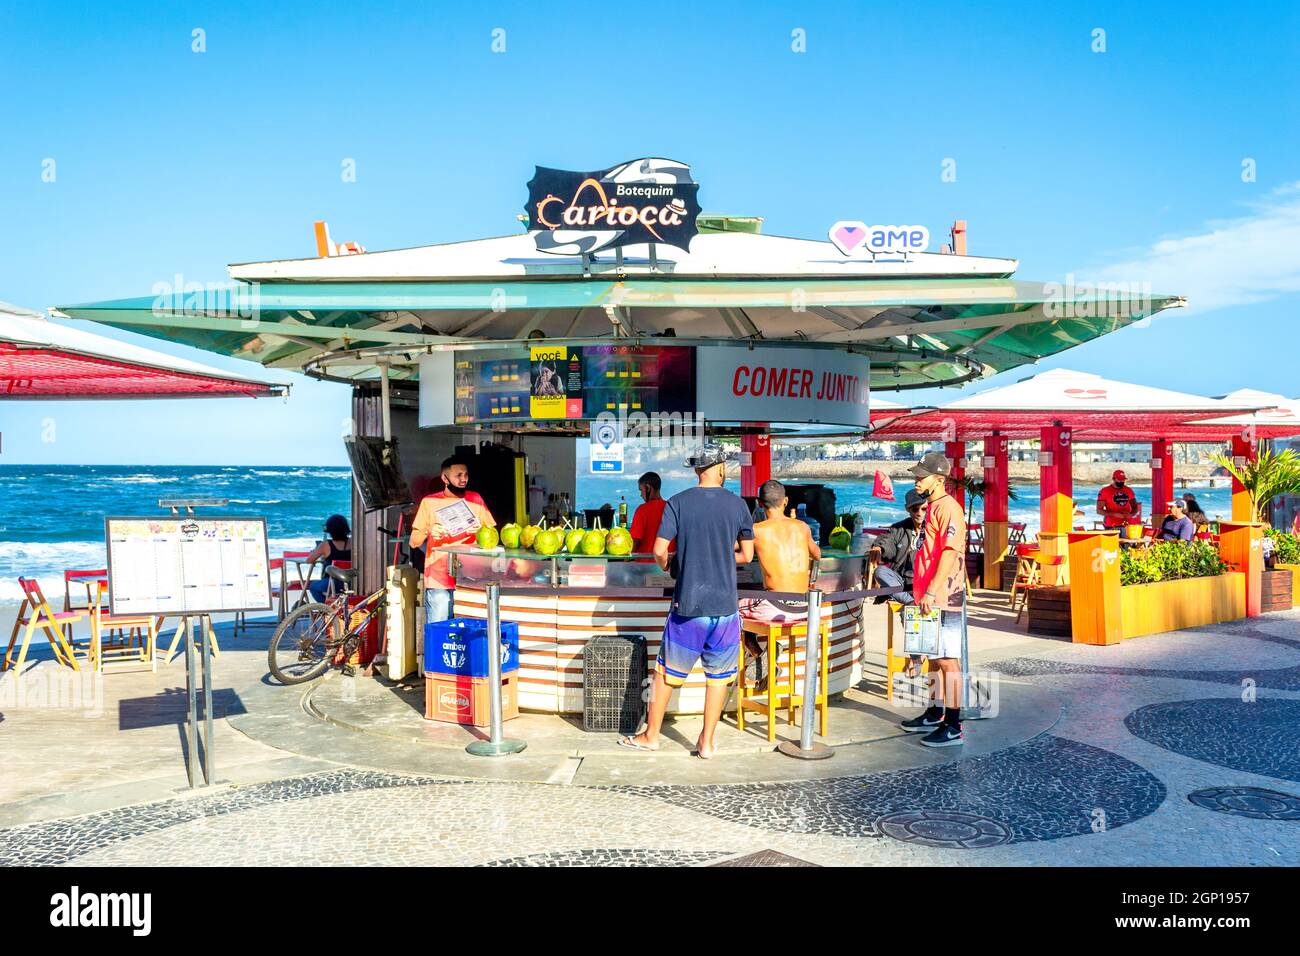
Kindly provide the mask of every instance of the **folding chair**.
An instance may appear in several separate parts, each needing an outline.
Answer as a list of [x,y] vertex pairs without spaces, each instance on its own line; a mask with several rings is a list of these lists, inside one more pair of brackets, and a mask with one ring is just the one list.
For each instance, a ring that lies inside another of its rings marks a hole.
[[[44,597],[38,582],[34,579],[19,577],[19,583],[25,598],[19,609],[4,657],[0,664],[0,672],[12,667],[18,672],[24,663],[32,633],[38,629],[44,631],[57,661],[80,671],[71,640],[71,624],[88,616],[85,610],[58,612],[53,611]],[[13,661],[11,653],[21,627],[23,631],[23,638],[17,661]]]
[[[97,586],[101,581],[107,583],[108,579],[107,569],[94,569],[90,570],[64,570],[65,592],[64,611],[84,610],[89,611],[97,604]],[[84,603],[81,594],[73,595],[73,587],[81,587],[84,591]]]
[[[286,615],[283,605],[284,601],[283,596],[285,587],[284,558],[275,558],[268,561],[268,574],[270,578],[270,594],[272,606],[276,611],[275,620],[249,622],[245,611],[236,611],[234,623],[234,632],[236,636],[255,628],[276,628]],[[279,571],[279,584],[276,583],[276,571]]]
[[91,642],[88,660],[92,668],[101,673],[113,671],[148,669],[156,673],[156,643],[159,619],[153,615],[116,615],[105,609],[104,600],[108,592],[107,581],[99,581],[95,603],[91,610]]
[[[318,562],[312,562],[305,575],[302,574],[301,565],[310,555],[311,551],[285,551],[279,560],[280,578],[281,582],[279,590],[279,615],[281,619],[302,603],[313,600],[308,588]],[[289,571],[291,564],[295,570],[295,576],[290,580]],[[290,598],[298,591],[298,598],[290,603]]]

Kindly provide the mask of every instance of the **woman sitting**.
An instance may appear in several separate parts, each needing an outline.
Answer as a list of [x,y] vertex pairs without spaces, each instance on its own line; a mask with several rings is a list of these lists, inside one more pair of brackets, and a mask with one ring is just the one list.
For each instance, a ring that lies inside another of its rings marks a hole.
[[[342,515],[334,514],[327,519],[324,525],[325,539],[307,556],[310,562],[322,561],[322,570],[339,562],[350,564],[352,560],[349,522]],[[324,602],[334,581],[323,573],[321,579],[310,581],[308,587],[315,600]]]

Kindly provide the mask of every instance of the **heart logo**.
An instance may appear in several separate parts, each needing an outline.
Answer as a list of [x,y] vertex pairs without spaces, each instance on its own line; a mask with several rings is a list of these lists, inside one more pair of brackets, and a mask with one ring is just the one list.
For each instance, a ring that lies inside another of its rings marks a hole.
[[844,256],[851,256],[864,245],[867,239],[867,225],[860,221],[839,221],[834,224],[829,231],[828,238]]

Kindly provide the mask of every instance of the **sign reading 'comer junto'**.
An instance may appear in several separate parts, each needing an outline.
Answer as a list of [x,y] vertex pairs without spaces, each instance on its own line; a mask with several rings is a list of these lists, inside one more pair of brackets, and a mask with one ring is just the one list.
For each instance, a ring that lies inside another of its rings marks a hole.
[[709,421],[804,422],[869,426],[869,359],[842,351],[800,348],[761,348],[701,347],[697,350],[697,411]]
[[529,195],[525,211],[539,251],[564,255],[585,254],[632,244],[660,243],[689,251],[689,242],[697,233],[696,220],[700,210],[696,195],[698,190],[687,165],[667,159],[647,158],[627,162],[603,171],[579,172],[539,167],[528,185]]

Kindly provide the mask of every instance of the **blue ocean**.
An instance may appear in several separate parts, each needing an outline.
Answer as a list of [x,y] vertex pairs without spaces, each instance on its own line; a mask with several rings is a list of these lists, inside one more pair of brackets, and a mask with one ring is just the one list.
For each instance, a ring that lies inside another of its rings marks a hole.
[[[309,548],[320,539],[322,521],[332,513],[350,514],[350,471],[345,467],[311,466],[90,466],[0,465],[0,604],[20,601],[18,576],[37,576],[49,597],[63,594],[63,570],[105,567],[104,520],[107,516],[162,515],[158,499],[177,497],[215,497],[229,499],[227,508],[202,513],[266,517],[271,553]],[[836,492],[840,512],[866,510],[871,524],[888,523],[902,516],[901,504],[873,499],[871,480],[835,479],[827,482]],[[639,503],[634,471],[622,476],[579,475],[577,499],[583,507],[616,506],[625,497],[630,511]],[[1038,487],[1033,484],[1013,485],[1020,499],[1010,503],[1011,521],[1026,521],[1032,533],[1038,525]],[[1192,488],[1208,516],[1230,514],[1228,488]],[[686,470],[662,468],[666,497],[691,485],[695,479]],[[1090,526],[1098,486],[1076,484],[1075,495]],[[1135,488],[1149,514],[1150,488]],[[900,500],[907,485],[901,481],[895,484]]]
[[0,465],[0,604],[20,601],[18,576],[38,577],[48,598],[62,600],[64,570],[105,567],[104,520],[107,516],[163,515],[169,513],[157,507],[159,498],[194,497],[228,498],[229,505],[222,509],[204,509],[201,513],[265,517],[271,553],[312,547],[320,538],[323,520],[333,513],[350,514],[351,472],[345,467],[107,466]]

